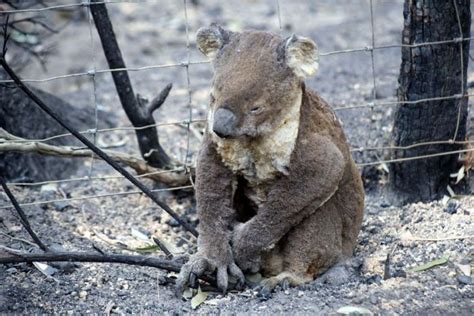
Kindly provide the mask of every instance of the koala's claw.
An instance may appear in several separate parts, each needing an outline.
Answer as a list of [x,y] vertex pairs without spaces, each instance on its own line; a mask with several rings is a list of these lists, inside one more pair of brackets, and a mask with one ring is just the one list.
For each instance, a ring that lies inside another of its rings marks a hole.
[[198,256],[191,259],[189,262],[182,266],[180,273],[176,282],[175,295],[180,298],[186,285],[188,285],[193,288],[197,287],[197,278],[206,273],[211,273],[217,270],[217,287],[225,294],[227,291],[229,274],[238,280],[235,288],[239,289],[243,288],[245,283],[245,278],[243,273],[237,265],[233,262],[227,265],[218,265],[212,260]]

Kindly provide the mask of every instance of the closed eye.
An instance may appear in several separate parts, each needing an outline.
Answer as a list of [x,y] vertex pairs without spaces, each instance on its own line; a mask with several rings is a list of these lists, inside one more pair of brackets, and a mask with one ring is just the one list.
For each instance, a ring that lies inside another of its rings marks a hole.
[[261,113],[262,109],[263,111],[263,107],[259,106],[255,106],[250,109],[250,113],[254,114],[258,114]]

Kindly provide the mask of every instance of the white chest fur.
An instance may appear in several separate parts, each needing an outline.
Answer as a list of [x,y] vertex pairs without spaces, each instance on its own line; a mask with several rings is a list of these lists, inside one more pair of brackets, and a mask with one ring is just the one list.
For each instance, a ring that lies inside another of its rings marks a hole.
[[226,166],[231,169],[234,173],[243,175],[247,180],[251,186],[257,186],[261,183],[274,179],[279,173],[288,174],[288,170],[292,153],[295,147],[299,127],[301,100],[301,94],[280,121],[280,124],[266,135],[252,140],[232,139],[221,139],[211,131],[212,140],[217,144],[217,150]]

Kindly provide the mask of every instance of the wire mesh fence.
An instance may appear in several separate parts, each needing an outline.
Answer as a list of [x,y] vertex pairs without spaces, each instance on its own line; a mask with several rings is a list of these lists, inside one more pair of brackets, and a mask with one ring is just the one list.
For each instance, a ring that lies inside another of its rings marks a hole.
[[[193,187],[190,169],[194,166],[190,158],[191,124],[205,123],[205,119],[193,118],[193,95],[191,86],[192,78],[190,70],[193,66],[210,63],[206,60],[191,60],[191,43],[188,16],[188,0],[182,0],[182,13],[185,23],[185,60],[161,64],[155,64],[138,67],[131,67],[115,69],[103,69],[97,68],[93,36],[94,28],[90,7],[97,4],[118,5],[129,3],[138,3],[143,6],[147,6],[147,1],[109,1],[95,2],[85,1],[34,8],[0,11],[1,15],[14,15],[20,13],[25,14],[29,13],[40,14],[50,10],[84,8],[88,14],[88,26],[90,34],[89,52],[93,67],[87,71],[67,73],[43,78],[26,78],[21,81],[25,83],[42,83],[79,77],[89,78],[92,86],[92,95],[94,114],[94,128],[82,131],[81,134],[91,136],[95,145],[98,135],[120,131],[130,133],[140,130],[165,126],[180,126],[186,128],[186,148],[181,167],[168,170],[156,170],[156,174],[167,173],[186,172],[190,178],[190,185],[165,188],[152,190],[156,192],[178,190]],[[98,75],[121,71],[136,72],[164,69],[165,68],[181,68],[185,74],[186,104],[182,111],[187,111],[187,119],[178,121],[161,122],[156,124],[138,127],[130,126],[117,126],[109,128],[99,128],[97,84],[96,79]],[[462,83],[464,82],[463,61],[463,42],[472,40],[472,37],[463,37],[456,1],[454,0],[459,27],[459,34],[453,34],[453,38],[448,40],[410,44],[396,44],[376,45],[376,41],[374,17],[374,0],[369,0],[370,18],[370,45],[362,47],[322,52],[319,54],[323,58],[335,55],[369,52],[370,56],[372,95],[370,101],[358,104],[352,104],[332,108],[337,112],[354,109],[388,107],[407,104],[414,105],[427,102],[467,98],[474,95],[474,91],[461,87],[461,93],[407,101],[392,99],[381,101],[377,100],[377,71],[374,59],[377,52],[392,49],[427,47],[438,45],[459,44],[461,49],[461,69],[460,74]],[[384,152],[396,150],[408,150],[416,147],[446,144],[461,144],[466,145],[474,143],[473,140],[456,141],[459,128],[461,107],[459,105],[456,130],[452,138],[418,143],[404,146],[352,147],[351,152],[360,152],[369,151]],[[10,182],[9,186],[37,186],[75,182],[92,182],[98,180],[120,179],[125,177],[118,175],[97,175],[94,169],[94,159],[92,155],[89,167],[88,176],[36,182]],[[412,157],[393,159],[387,159],[358,163],[360,167],[398,162],[472,152],[474,148],[441,152]],[[142,193],[138,190],[132,190],[109,193],[22,203],[23,206],[41,205],[61,201],[61,202]],[[69,132],[38,139],[22,139],[8,140],[12,143],[45,143],[49,141],[71,136]],[[275,0],[274,3],[279,31],[283,33],[283,23],[285,16],[281,9],[279,0]],[[14,80],[0,80],[0,84],[11,83]],[[11,208],[10,204],[0,205],[0,209]],[[151,173],[137,175],[137,178],[143,178]]]

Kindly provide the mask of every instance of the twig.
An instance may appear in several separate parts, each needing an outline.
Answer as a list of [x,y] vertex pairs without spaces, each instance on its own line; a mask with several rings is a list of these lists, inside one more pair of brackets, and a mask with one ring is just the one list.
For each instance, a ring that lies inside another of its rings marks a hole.
[[387,280],[391,278],[390,268],[391,262],[391,254],[389,253],[387,253],[386,259],[384,263],[384,269],[383,280]]
[[432,242],[439,241],[453,240],[460,239],[474,239],[474,235],[469,235],[467,236],[457,236],[438,238],[417,238],[419,237],[408,238],[405,240],[412,241],[428,241],[426,242],[434,241]]
[[9,189],[3,177],[3,174],[0,174],[0,183],[5,192],[16,210],[20,218],[22,224],[32,238],[35,242],[41,249],[45,251],[49,251],[48,247],[44,244],[33,230],[24,212],[18,203],[16,199],[12,193]]
[[52,252],[39,254],[19,252],[20,251],[11,252],[3,247],[0,248],[8,252],[12,253],[12,256],[0,256],[0,264],[6,264],[26,262],[28,263],[37,262],[86,262],[109,263],[119,263],[133,265],[153,267],[175,272],[180,272],[181,264],[173,261],[154,257],[135,255],[111,254],[90,253],[84,252]]
[[169,93],[172,88],[172,84],[170,82],[160,93],[160,94],[151,101],[148,107],[148,112],[152,115],[154,111],[155,111],[161,107],[161,106],[164,102],[169,94]]
[[0,232],[0,234],[1,234],[6,237],[12,240],[19,241],[27,244],[31,246],[38,247],[38,245],[28,240],[22,238],[10,236],[9,234],[2,232]]
[[[11,256],[0,255],[0,264],[44,262],[78,262],[101,263],[117,263],[158,268],[172,272],[178,273],[180,271],[182,264],[176,261],[154,257],[138,255],[110,254],[105,254],[85,252],[52,252],[40,254],[28,253],[5,247],[0,245],[0,249],[1,249],[12,254]],[[200,279],[216,287],[216,281],[214,277],[206,276],[201,276]],[[229,283],[229,289],[236,288],[234,283]]]
[[142,183],[131,174],[85,137],[67,123],[61,118],[33,92],[26,86],[11,68],[5,60],[5,56],[0,56],[0,64],[23,92],[37,104],[40,108],[85,145],[91,149],[94,153],[100,157],[137,187],[159,206],[164,210],[193,235],[197,237],[198,233],[197,230],[178,216],[168,205],[160,200]]
[[[94,20],[95,25],[100,38],[104,53],[110,69],[121,69],[126,68],[126,66],[111,23],[105,4],[95,0],[91,0],[91,4],[96,4],[89,7]],[[132,124],[137,127],[156,124],[153,116],[146,106],[142,106],[135,94],[130,79],[126,70],[112,72],[113,80],[122,106]],[[161,146],[159,142],[158,133],[156,128],[153,127],[145,130],[136,130],[136,134],[141,153],[144,159],[152,166],[162,168],[166,167],[170,164],[171,160]],[[163,95],[165,99],[171,87],[166,91]]]
[[167,257],[167,258],[172,259],[173,257],[173,255],[168,249],[158,238],[154,236],[152,239],[160,249],[161,250],[164,252]]
[[[0,128],[0,153],[10,152],[35,153],[44,155],[68,157],[81,158],[90,158],[93,152],[89,149],[80,149],[70,146],[57,146],[35,141],[28,142],[28,140],[15,136]],[[114,151],[103,150],[113,160],[124,164],[135,170],[138,175],[142,175],[153,180],[164,184],[171,187],[182,186],[189,183],[189,176],[183,173],[171,172],[159,172],[160,170],[149,165],[142,159],[132,155]],[[95,160],[101,157],[94,155]],[[2,142],[2,139],[7,140]]]

